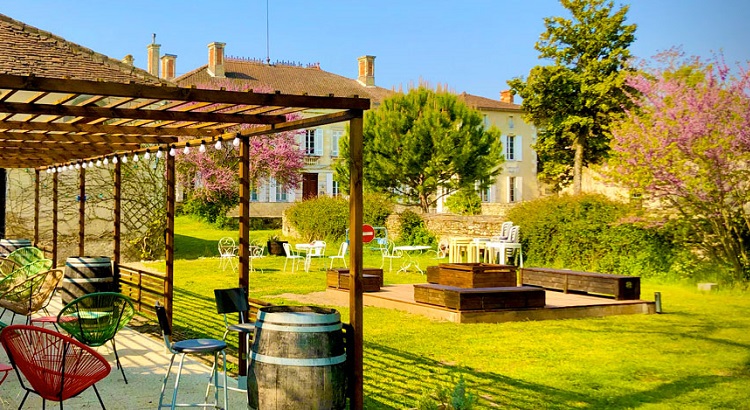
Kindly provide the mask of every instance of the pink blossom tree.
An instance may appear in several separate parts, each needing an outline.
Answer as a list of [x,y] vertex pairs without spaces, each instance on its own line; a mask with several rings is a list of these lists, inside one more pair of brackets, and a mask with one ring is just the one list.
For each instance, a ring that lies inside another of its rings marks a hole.
[[628,77],[627,83],[640,93],[632,100],[637,108],[627,112],[626,118],[613,129],[612,154],[609,163],[609,174],[617,183],[635,190],[654,200],[666,213],[661,217],[684,222],[690,233],[692,241],[702,249],[700,253],[730,268],[730,280],[750,281],[750,75],[747,67],[739,67],[733,72],[720,56],[704,62],[698,58],[686,58],[676,49],[657,56],[655,67],[649,67]]
[[[177,158],[178,178],[185,191],[192,210],[213,222],[220,218],[230,209],[239,203],[238,149],[234,145],[232,140],[224,140],[221,149],[217,149],[211,144],[207,144],[204,152],[200,152],[199,147],[192,147],[188,153],[180,153]],[[256,188],[273,178],[282,189],[291,189],[299,186],[302,177],[300,171],[304,165],[302,152],[297,144],[296,137],[300,131],[289,131],[275,134],[249,137],[250,155],[250,186]],[[249,87],[228,79],[200,85],[197,88],[210,89],[222,88],[231,91],[247,91]],[[226,130],[232,133],[251,128],[253,125],[243,125]],[[289,114],[286,119],[290,121],[300,118],[299,114]],[[259,88],[252,91],[258,93],[271,92],[272,90]],[[209,106],[201,109],[207,111],[215,107]]]

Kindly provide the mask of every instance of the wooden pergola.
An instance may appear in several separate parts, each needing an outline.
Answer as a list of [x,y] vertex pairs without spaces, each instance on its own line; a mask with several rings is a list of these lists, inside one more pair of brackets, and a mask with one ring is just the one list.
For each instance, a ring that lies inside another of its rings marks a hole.
[[[80,173],[81,191],[85,185],[85,163],[140,153],[162,151],[213,143],[218,140],[230,141],[239,138],[240,220],[239,286],[249,290],[249,205],[250,201],[249,166],[249,137],[307,128],[349,120],[351,163],[349,242],[351,246],[350,265],[354,274],[350,276],[350,324],[353,330],[353,349],[348,354],[353,365],[351,380],[354,386],[352,408],[363,408],[362,249],[362,143],[363,111],[370,108],[370,99],[356,97],[290,95],[145,85],[140,84],[49,78],[0,74],[0,168],[34,168],[39,182],[40,172],[73,167]],[[171,319],[174,269],[175,164],[174,156],[164,155],[166,162],[167,193],[165,305]],[[114,263],[120,263],[120,165],[122,161],[115,163],[115,194]],[[57,171],[53,176],[53,226],[57,218]],[[80,252],[83,257],[84,201],[80,201]],[[306,111],[305,118],[288,122],[285,114]],[[227,128],[248,123],[255,126],[238,132],[227,132]],[[35,213],[35,242],[38,242],[39,206]],[[241,353],[240,364],[241,375],[246,371],[246,357]],[[56,234],[53,230],[53,257],[56,261]],[[240,353],[246,350],[244,338],[240,338]],[[310,108],[325,114],[309,116]],[[39,202],[38,182],[35,199]]]

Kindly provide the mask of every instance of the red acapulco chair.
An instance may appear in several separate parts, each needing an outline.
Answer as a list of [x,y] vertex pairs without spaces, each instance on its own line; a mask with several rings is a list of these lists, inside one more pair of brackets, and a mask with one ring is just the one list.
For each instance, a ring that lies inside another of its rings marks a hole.
[[[111,367],[105,358],[91,348],[70,337],[49,329],[28,325],[9,325],[0,332],[0,340],[17,374],[21,387],[27,391],[19,407],[21,409],[29,394],[33,392],[42,398],[44,407],[46,400],[58,401],[62,410],[64,400],[74,397],[90,387],[93,387],[102,408],[105,408],[95,384],[110,373]],[[30,386],[23,381],[24,377]]]

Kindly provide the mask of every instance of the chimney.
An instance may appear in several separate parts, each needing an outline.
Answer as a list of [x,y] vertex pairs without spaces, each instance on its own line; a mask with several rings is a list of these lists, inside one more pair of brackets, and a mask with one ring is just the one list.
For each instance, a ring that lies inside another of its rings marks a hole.
[[358,81],[362,84],[366,86],[375,86],[374,71],[374,62],[375,56],[366,55],[358,58]]
[[224,49],[225,43],[213,42],[208,45],[209,56],[208,59],[208,72],[212,77],[223,78],[225,77],[224,60]]
[[158,77],[159,75],[159,65],[160,45],[155,43],[155,34],[154,36],[154,42],[148,45],[147,50],[147,71],[152,75]]
[[500,101],[505,103],[514,104],[514,93],[510,90],[504,90],[500,92]]
[[160,58],[161,63],[161,78],[170,81],[176,77],[175,73],[176,69],[175,65],[177,56],[172,54],[166,54]]
[[134,65],[134,57],[130,54],[129,54],[125,56],[121,61],[126,64],[132,66]]

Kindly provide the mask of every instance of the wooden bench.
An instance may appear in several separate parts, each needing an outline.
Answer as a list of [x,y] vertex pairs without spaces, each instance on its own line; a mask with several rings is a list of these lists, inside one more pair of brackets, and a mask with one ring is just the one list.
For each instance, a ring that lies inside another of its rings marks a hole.
[[[383,283],[383,269],[365,268],[363,270],[362,286],[364,292],[378,292]],[[349,269],[332,269],[327,271],[326,279],[327,287],[338,289],[348,290],[350,286]]]
[[479,288],[464,288],[428,283],[428,284],[414,284],[414,297],[416,302],[439,306],[460,311],[475,310],[510,309],[529,308],[543,308],[546,302],[544,290],[534,287],[501,287]]
[[444,263],[437,266],[427,266],[427,282],[430,283],[451,286],[462,288],[481,288],[504,287],[512,287],[517,285],[516,266],[479,263]]
[[546,289],[561,290],[566,293],[571,292],[576,292],[607,295],[613,296],[617,300],[638,300],[640,296],[640,277],[577,271],[543,268],[520,268],[520,283],[525,286],[538,286]]

